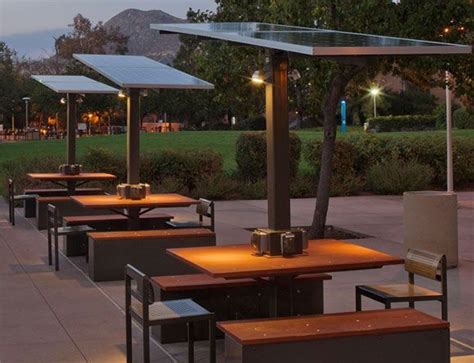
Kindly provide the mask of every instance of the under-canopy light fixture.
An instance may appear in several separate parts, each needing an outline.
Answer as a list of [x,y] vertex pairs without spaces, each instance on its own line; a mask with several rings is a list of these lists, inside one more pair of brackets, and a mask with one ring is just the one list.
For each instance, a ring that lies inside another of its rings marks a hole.
[[140,96],[143,97],[148,97],[148,90],[146,89],[142,89],[140,92]]
[[121,98],[126,98],[127,96],[125,91],[124,90],[120,90],[118,94],[118,97]]
[[63,98],[60,99],[60,103],[63,104],[67,104],[67,99],[63,97]]
[[251,80],[252,78],[252,82],[256,84],[264,84],[265,82],[265,77],[264,73],[260,70],[256,70],[253,74]]
[[294,69],[289,72],[288,76],[291,81],[295,82],[302,78],[301,73],[296,69]]

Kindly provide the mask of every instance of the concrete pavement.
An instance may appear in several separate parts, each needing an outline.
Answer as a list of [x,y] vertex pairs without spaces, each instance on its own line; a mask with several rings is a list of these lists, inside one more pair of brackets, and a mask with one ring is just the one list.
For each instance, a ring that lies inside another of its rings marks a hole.
[[[124,314],[124,293],[123,282],[93,283],[85,273],[87,267],[83,258],[61,258],[61,271],[57,272],[47,265],[46,239],[44,234],[37,231],[30,221],[20,217],[21,210],[17,209],[17,227],[11,227],[7,222],[7,205],[1,200],[0,205],[0,362],[125,362]],[[459,193],[460,267],[449,271],[449,312],[452,329],[452,353],[457,362],[469,361],[474,353],[474,291],[473,287],[474,267],[473,257],[474,225],[474,193]],[[327,223],[373,237],[352,242],[397,255],[403,255],[402,240],[403,233],[401,197],[362,196],[358,197],[332,198]],[[266,201],[233,201],[216,203],[216,215],[218,244],[247,243],[251,234],[243,228],[266,226]],[[354,288],[355,284],[398,282],[407,281],[402,266],[389,266],[375,271],[358,271],[333,274],[333,280],[326,283],[325,298],[325,308],[327,312],[354,310]],[[166,362],[186,361],[186,344],[177,344],[162,346],[154,342],[152,346],[153,361]],[[314,206],[314,199],[292,200],[292,225],[310,225]],[[193,209],[177,209],[165,211],[183,219],[194,218]],[[440,308],[438,303],[425,303],[418,306],[423,311],[439,316]],[[140,330],[134,327],[136,360],[141,359]],[[199,343],[197,349],[198,361],[207,362],[206,343]],[[382,308],[379,304],[364,300],[364,308]],[[223,345],[218,343],[219,360],[222,361]]]

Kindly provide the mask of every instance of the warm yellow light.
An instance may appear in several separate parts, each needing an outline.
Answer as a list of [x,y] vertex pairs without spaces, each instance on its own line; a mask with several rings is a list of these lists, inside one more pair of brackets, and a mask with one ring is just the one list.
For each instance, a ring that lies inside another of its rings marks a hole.
[[126,95],[124,91],[122,90],[120,90],[118,94],[118,97],[121,98],[126,98]]
[[252,82],[256,84],[263,84],[265,82],[264,77],[262,73],[263,72],[257,71],[254,72],[251,79],[252,79]]
[[92,112],[91,114],[90,112],[88,115],[89,118],[92,118],[93,116]]
[[371,90],[370,88],[370,94],[375,97],[376,96],[380,94],[380,89],[376,88],[372,88]]
[[447,27],[446,28],[445,27],[443,31],[445,32],[443,33],[449,33],[450,29]]

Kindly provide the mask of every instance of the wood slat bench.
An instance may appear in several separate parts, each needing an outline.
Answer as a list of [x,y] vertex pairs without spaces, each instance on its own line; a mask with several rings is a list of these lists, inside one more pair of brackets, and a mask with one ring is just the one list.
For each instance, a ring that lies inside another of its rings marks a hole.
[[285,362],[312,363],[316,361],[323,363],[349,362],[354,363],[450,363],[449,323],[413,309],[395,309],[322,315],[301,317],[217,323],[219,328],[225,333],[225,361],[229,363],[243,362],[248,363],[264,362],[281,363]]
[[178,230],[174,229],[130,231],[98,232],[89,233],[89,276],[95,281],[107,281],[124,280],[124,269],[127,264],[131,264],[149,276],[162,275],[191,274],[197,271],[191,267],[178,261],[168,254],[166,250],[171,248],[213,246],[217,243],[215,233],[208,229],[198,228]]
[[48,204],[52,204],[58,208],[58,212],[61,217],[76,215],[91,215],[108,214],[112,214],[112,212],[106,209],[102,210],[90,210],[86,209],[75,202],[68,196],[60,196],[58,197],[38,197],[36,200],[36,217],[37,227],[39,230],[43,230],[47,228],[47,210]]
[[[63,226],[71,226],[86,225],[92,228],[96,231],[116,231],[127,230],[128,226],[127,221],[127,217],[115,214],[107,214],[103,215],[70,216],[63,217]],[[166,227],[166,223],[174,217],[167,214],[149,214],[140,216],[140,229],[144,230],[153,229],[162,229]],[[73,256],[81,256],[85,255],[86,251],[83,244],[77,242],[77,236],[66,236],[64,243],[64,252],[68,257]]]
[[[44,188],[30,188],[24,190],[24,195],[37,195],[41,197],[46,197],[65,196],[69,195],[67,189],[61,188],[46,189]],[[34,199],[28,200],[25,204],[24,214],[25,218],[32,218],[36,217],[36,198]],[[103,190],[100,188],[76,188],[76,194],[81,195],[87,195],[104,194]]]
[[[217,321],[240,319],[261,318],[269,317],[269,310],[272,293],[270,286],[264,281],[252,279],[236,279],[228,280],[221,278],[214,278],[206,274],[194,274],[190,275],[158,276],[151,277],[157,300],[161,301],[191,298],[205,308],[215,313]],[[296,278],[294,288],[294,315],[323,314],[323,282],[332,278],[329,274],[313,274],[311,275],[302,275]],[[169,325],[161,327],[153,327],[153,334],[158,337],[162,344],[186,341],[186,325]],[[196,340],[208,340],[208,328],[204,325],[196,324],[194,335]]]

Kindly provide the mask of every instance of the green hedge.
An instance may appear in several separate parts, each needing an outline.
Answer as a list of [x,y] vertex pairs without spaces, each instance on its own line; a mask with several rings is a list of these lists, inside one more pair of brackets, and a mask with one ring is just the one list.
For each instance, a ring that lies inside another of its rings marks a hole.
[[[342,138],[337,141],[333,162],[334,182],[340,182],[350,177],[359,178],[366,180],[369,169],[378,164],[387,160],[396,159],[404,162],[415,161],[423,165],[429,166],[432,170],[431,186],[444,189],[446,182],[446,138],[442,135],[435,135],[400,137],[381,136],[370,134],[361,134]],[[453,140],[454,168],[454,179],[457,188],[474,183],[474,140],[470,138],[457,138]],[[318,176],[320,159],[321,141],[313,141],[306,144],[304,148],[304,154],[308,163],[313,166],[314,172]],[[346,188],[351,189],[353,185]]]
[[474,129],[474,115],[464,108],[460,108],[453,112],[453,119],[454,127],[460,129]]
[[[267,173],[267,153],[266,132],[244,132],[238,137],[236,144],[236,160],[239,176],[245,180],[250,181],[256,181],[265,178]],[[297,175],[299,163],[301,155],[301,150],[302,144],[300,138],[294,133],[290,133],[290,173],[291,177],[295,177]]]
[[401,116],[381,116],[367,119],[370,131],[381,132],[406,131],[413,131],[434,130],[436,127],[436,122],[437,118],[433,115],[405,115]]
[[[142,154],[141,159],[141,181],[150,183],[156,190],[163,192],[181,192],[187,194],[191,194],[203,180],[214,177],[219,174],[223,173],[223,161],[220,154],[211,150],[188,150],[184,151],[164,150],[156,153]],[[52,186],[48,183],[36,183],[27,178],[26,174],[30,172],[55,172],[63,161],[58,158],[35,158],[24,157],[0,164],[0,180],[5,181],[9,176],[15,180],[17,191],[34,186]],[[100,183],[99,185],[113,192],[117,183],[126,181],[126,159],[109,150],[102,148],[89,148],[79,161],[83,166],[85,171],[110,173],[116,175],[118,180],[111,183]],[[2,194],[6,194],[6,187],[2,184]]]

